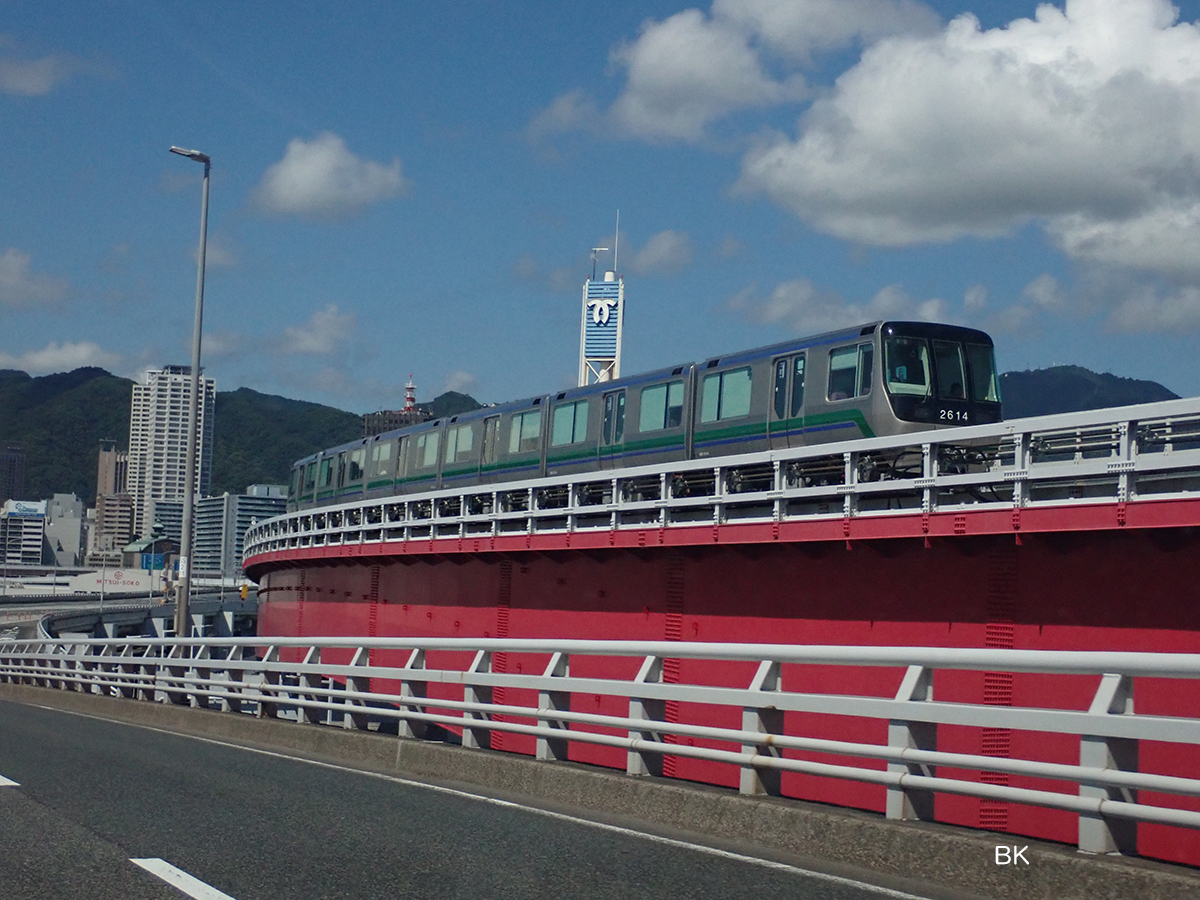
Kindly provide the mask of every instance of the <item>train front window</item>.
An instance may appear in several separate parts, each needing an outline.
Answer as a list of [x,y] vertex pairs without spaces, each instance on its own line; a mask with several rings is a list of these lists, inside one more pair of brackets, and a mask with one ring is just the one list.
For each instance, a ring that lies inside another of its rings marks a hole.
[[993,347],[979,344],[967,344],[966,351],[972,386],[972,399],[977,401],[1000,402],[1000,397],[996,373]]
[[932,385],[927,341],[922,338],[898,337],[889,337],[884,341],[885,373],[888,388],[891,393],[920,397],[930,397]]
[[937,380],[938,394],[941,399],[957,400],[966,399],[964,364],[961,344],[957,342],[935,340],[932,343]]

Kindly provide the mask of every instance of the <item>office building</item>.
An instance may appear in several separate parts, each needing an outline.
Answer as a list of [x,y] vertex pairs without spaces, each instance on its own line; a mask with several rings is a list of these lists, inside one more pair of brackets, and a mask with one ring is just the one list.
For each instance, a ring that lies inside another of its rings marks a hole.
[[227,493],[221,496],[204,498],[197,502],[193,554],[195,574],[232,577],[240,575],[245,533],[255,522],[283,514],[286,507],[286,487],[281,485],[251,485],[245,494],[237,495]]
[[199,437],[196,479],[190,487],[185,485],[186,475],[188,420],[191,398],[190,366],[169,366],[146,371],[133,388],[128,461],[128,490],[133,499],[133,532],[144,537],[156,520],[169,527],[162,517],[167,514],[174,518],[176,507],[181,511],[186,491],[190,489],[196,498],[208,492],[211,477],[212,443],[216,388],[215,380],[201,375],[201,402],[199,406]]

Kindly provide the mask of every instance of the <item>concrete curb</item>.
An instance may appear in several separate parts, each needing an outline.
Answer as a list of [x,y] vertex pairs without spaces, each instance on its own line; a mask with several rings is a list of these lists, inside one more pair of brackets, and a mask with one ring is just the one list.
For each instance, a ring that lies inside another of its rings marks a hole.
[[[22,685],[0,684],[0,698],[88,714],[109,719],[325,760],[352,767],[433,782],[461,782],[489,793],[509,794],[551,805],[574,807],[713,839],[754,845],[766,853],[794,855],[818,862],[814,868],[854,867],[883,875],[887,881],[913,879],[1003,900],[1181,900],[1200,897],[1200,871],[1147,860],[1080,855],[1071,848],[1023,838],[928,823],[888,822],[879,815],[779,798],[747,798],[726,790],[656,778],[631,778],[620,773],[572,763],[547,763],[512,754],[467,750],[460,747],[352,731]],[[1003,842],[1027,847],[1028,866],[996,865],[995,848]]]

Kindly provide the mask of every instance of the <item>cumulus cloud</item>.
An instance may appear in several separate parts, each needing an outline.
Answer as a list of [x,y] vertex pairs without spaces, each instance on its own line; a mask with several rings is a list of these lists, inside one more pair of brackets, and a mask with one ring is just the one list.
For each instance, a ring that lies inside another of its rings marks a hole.
[[1128,333],[1194,331],[1200,329],[1200,287],[1189,285],[1168,289],[1163,289],[1148,285],[1141,285],[1128,292],[1116,305],[1109,316],[1108,325],[1112,330]]
[[640,250],[635,253],[631,268],[636,273],[645,275],[652,274],[666,274],[680,270],[692,260],[693,254],[692,241],[687,234],[672,230],[665,230],[652,236]]
[[61,301],[69,293],[69,284],[66,278],[33,272],[31,255],[11,246],[0,255],[0,304],[16,307],[30,306]]
[[410,182],[402,175],[399,157],[386,164],[362,159],[349,150],[341,137],[325,131],[309,142],[297,137],[289,142],[283,159],[268,168],[253,195],[259,209],[269,214],[290,215],[313,219],[340,219],[356,214],[370,204],[405,194]]
[[766,298],[759,298],[753,289],[744,290],[729,301],[729,307],[765,324],[781,324],[798,333],[813,334],[881,319],[934,321],[945,322],[956,318],[948,304],[939,298],[920,300],[913,299],[897,285],[886,286],[864,303],[851,302],[836,292],[821,289],[809,279],[802,278],[780,283]]
[[715,0],[709,14],[691,7],[661,21],[647,20],[636,38],[619,45],[610,54],[615,68],[626,76],[621,92],[609,109],[604,111],[579,88],[561,96],[533,118],[526,133],[535,139],[566,130],[597,130],[607,123],[624,135],[656,141],[700,142],[714,123],[738,111],[771,107],[804,99],[810,95],[802,69],[810,65],[814,54],[898,33],[927,33],[937,28],[940,20],[925,4],[904,0]]
[[17,51],[15,40],[0,34],[0,92],[18,96],[41,96],[49,93],[56,87],[87,68],[83,62],[70,54],[56,51],[38,58],[23,58]]
[[1177,22],[1177,10],[1165,0],[1068,0],[1063,10],[1043,3],[1033,19],[1019,19],[1002,28],[983,30],[973,15],[961,15],[933,36],[893,36],[867,47],[860,61],[840,77],[830,95],[815,102],[801,120],[796,138],[771,141],[745,155],[739,187],[764,194],[826,233],[869,244],[896,246],[952,240],[967,235],[994,237],[1036,221],[1075,259],[1136,268],[1173,277],[1200,278],[1194,247],[1200,237],[1200,86],[1195,62],[1200,56],[1200,30]]
[[91,340],[77,343],[66,343],[50,342],[45,348],[28,351],[18,356],[0,351],[0,368],[17,369],[33,375],[41,375],[68,371],[87,366],[95,366],[113,370],[121,364],[121,355],[107,351]]
[[352,313],[341,313],[336,304],[329,304],[322,310],[315,311],[304,326],[290,326],[285,329],[280,348],[281,352],[288,354],[327,355],[335,353],[344,348],[352,337],[356,324],[356,316]]

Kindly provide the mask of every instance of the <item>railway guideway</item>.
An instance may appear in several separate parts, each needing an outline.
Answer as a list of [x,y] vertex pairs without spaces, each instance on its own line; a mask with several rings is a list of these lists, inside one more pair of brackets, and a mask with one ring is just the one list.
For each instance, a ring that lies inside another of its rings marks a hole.
[[[843,443],[384,498],[299,511],[258,524],[247,534],[246,571],[260,583],[262,634],[748,641],[768,644],[1200,652],[1200,398]],[[988,671],[935,674],[931,690],[938,700],[1087,711],[1100,687],[1096,678],[1069,676],[1052,687],[1032,674]],[[936,732],[938,751],[1064,764],[1105,765],[1081,758],[1080,742],[1018,727],[951,727]],[[1002,801],[940,795],[936,820],[1074,843],[1078,818]],[[798,774],[781,780],[783,794],[884,812],[885,790]],[[849,716],[787,712],[786,732],[837,740],[887,742],[886,726]],[[1146,823],[1136,835],[1139,854],[1200,865],[1200,833]],[[1200,771],[1200,746],[1143,740],[1133,764],[1139,771],[1195,777]],[[1141,679],[1131,700],[1139,713],[1200,717],[1200,695],[1153,679]],[[742,684],[747,674],[735,666],[665,659],[663,680]],[[681,756],[666,759],[663,774],[737,787],[736,768]],[[846,688],[844,672],[782,666],[784,689],[834,693]],[[853,682],[863,694],[896,697],[905,672],[881,668]],[[984,769],[966,776],[1000,787],[1054,788],[1044,780]],[[737,727],[695,704],[680,703],[664,714],[703,724]],[[510,653],[493,662],[495,672],[541,671],[548,660]],[[571,742],[570,759],[622,767],[603,750]],[[534,753],[518,736],[504,735],[499,748]],[[571,674],[613,675],[574,661]],[[1195,798],[1172,798],[1183,809],[1200,810]],[[608,700],[597,696],[593,711],[604,714]]]

